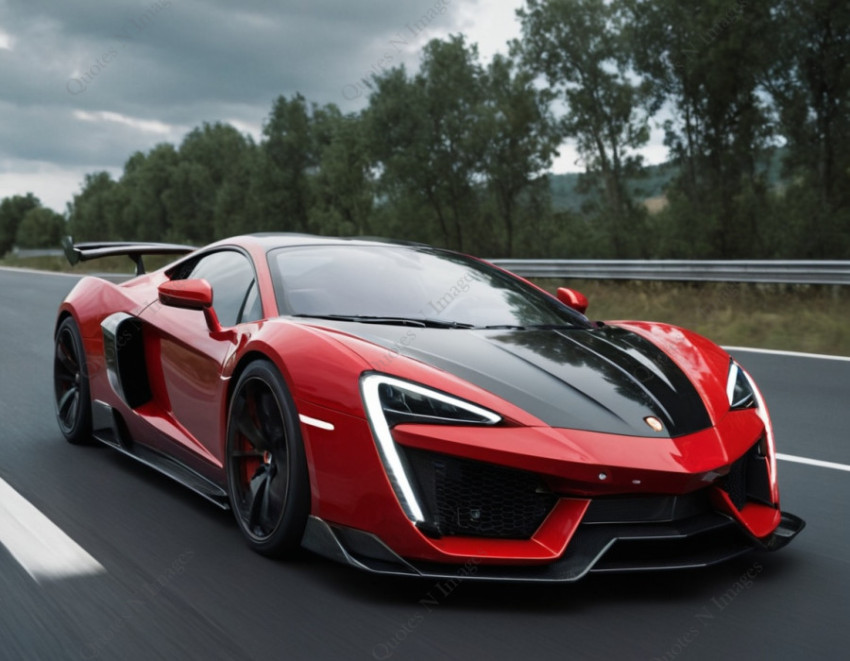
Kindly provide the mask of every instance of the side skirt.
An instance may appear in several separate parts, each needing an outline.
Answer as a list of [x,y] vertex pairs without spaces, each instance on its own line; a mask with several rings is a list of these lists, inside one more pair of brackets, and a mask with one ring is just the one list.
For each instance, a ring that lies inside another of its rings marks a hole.
[[203,497],[222,509],[230,509],[228,495],[226,490],[174,458],[132,442],[120,419],[111,406],[96,399],[92,404],[93,420],[93,429],[92,434],[95,439],[109,446],[172,479]]

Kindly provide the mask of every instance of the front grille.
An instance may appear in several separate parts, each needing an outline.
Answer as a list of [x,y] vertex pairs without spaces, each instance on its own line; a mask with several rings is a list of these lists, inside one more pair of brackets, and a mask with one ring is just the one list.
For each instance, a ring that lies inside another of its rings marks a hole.
[[557,497],[546,489],[540,477],[533,473],[426,451],[405,448],[404,452],[415,478],[420,496],[426,509],[429,526],[437,535],[468,536],[511,539],[527,539],[532,536],[555,505]]
[[760,440],[751,447],[743,456],[733,463],[728,474],[719,483],[720,487],[727,492],[734,506],[740,510],[749,500],[770,504],[770,497],[769,480],[767,470],[767,460],[759,450]]
[[670,522],[677,521],[715,510],[710,503],[709,488],[704,488],[687,494],[673,495],[665,495],[653,494],[603,496],[592,498],[581,524],[621,524]]

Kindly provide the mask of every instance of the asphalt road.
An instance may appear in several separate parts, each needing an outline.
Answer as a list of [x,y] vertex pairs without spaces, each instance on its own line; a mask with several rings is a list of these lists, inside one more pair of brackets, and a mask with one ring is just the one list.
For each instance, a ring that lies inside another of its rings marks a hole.
[[[96,559],[106,569],[101,574],[36,582],[4,547],[0,545],[0,660],[113,659],[123,660],[188,659],[759,659],[848,658],[850,601],[850,536],[847,525],[850,472],[783,461],[779,465],[783,507],[807,519],[808,527],[790,546],[777,554],[753,554],[704,571],[597,577],[569,586],[525,586],[380,579],[308,555],[295,563],[271,562],[247,550],[229,513],[106,448],[68,446],[56,427],[51,396],[52,330],[57,305],[76,280],[68,276],[0,271],[0,476]],[[758,380],[772,409],[781,453],[850,465],[850,362],[738,352],[738,357]]]

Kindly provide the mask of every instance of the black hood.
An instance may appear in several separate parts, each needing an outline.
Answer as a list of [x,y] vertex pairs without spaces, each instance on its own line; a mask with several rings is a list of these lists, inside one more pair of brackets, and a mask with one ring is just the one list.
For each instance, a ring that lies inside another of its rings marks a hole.
[[[321,325],[330,326],[449,372],[518,406],[551,426],[628,435],[653,436],[677,436],[695,432],[711,426],[710,418],[700,396],[684,373],[661,349],[642,337],[627,330],[611,326],[589,329],[543,330],[498,330],[414,328],[386,325],[322,321]],[[654,432],[643,419],[649,416],[657,418],[665,426],[661,432]]]

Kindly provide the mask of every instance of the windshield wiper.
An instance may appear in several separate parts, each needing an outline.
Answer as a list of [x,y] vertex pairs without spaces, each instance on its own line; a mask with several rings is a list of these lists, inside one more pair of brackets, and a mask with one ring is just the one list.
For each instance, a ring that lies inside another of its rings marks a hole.
[[309,318],[377,324],[413,326],[423,328],[451,328],[464,329],[473,328],[473,325],[454,321],[449,321],[430,318],[417,318],[382,316],[325,314],[295,314],[291,317],[302,318]]
[[475,328],[473,324],[461,322],[436,319],[432,318],[425,318],[420,321],[427,327],[436,328],[467,329]]
[[478,328],[489,330],[552,330],[575,329],[578,327],[572,324],[564,323],[562,324],[530,324],[526,325],[510,324],[496,324],[477,327]]
[[551,323],[549,324],[533,324],[525,327],[534,330],[561,330],[568,329],[573,330],[581,328],[575,324],[569,323]]
[[489,330],[525,330],[528,328],[527,326],[511,324],[495,324],[491,325],[485,325],[478,328]]

